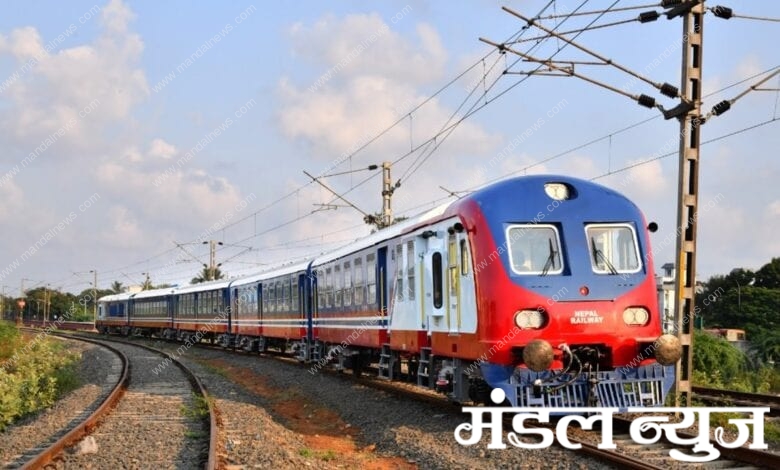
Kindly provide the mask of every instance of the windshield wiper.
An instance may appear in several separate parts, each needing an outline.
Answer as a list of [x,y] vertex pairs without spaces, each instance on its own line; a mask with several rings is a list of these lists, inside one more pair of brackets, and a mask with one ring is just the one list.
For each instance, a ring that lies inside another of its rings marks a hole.
[[596,265],[598,265],[600,258],[609,270],[611,275],[617,275],[618,273],[614,266],[611,263],[604,254],[603,252],[596,247],[595,238],[591,237],[592,250],[594,254]]
[[553,248],[552,239],[548,238],[549,248],[549,254],[546,261],[542,271],[540,277],[547,275],[550,268],[553,267],[554,263],[555,256],[557,253]]

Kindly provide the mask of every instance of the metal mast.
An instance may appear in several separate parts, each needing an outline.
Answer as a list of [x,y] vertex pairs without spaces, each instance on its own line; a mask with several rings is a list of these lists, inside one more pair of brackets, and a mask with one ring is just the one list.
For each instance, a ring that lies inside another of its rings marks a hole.
[[393,222],[393,218],[391,204],[391,199],[394,189],[392,183],[390,169],[392,163],[387,161],[382,163],[383,177],[383,188],[382,192],[383,202],[383,207],[381,223],[381,227],[389,227]]
[[696,244],[698,208],[700,138],[700,127],[703,123],[701,111],[702,60],[703,56],[703,23],[705,8],[703,1],[687,2],[683,17],[681,93],[683,104],[688,104],[689,110],[680,117],[680,146],[678,184],[677,241],[677,264],[675,290],[676,306],[675,304],[677,333],[682,346],[682,358],[675,366],[676,388],[675,405],[691,406],[691,382],[693,350],[693,334],[696,281]]

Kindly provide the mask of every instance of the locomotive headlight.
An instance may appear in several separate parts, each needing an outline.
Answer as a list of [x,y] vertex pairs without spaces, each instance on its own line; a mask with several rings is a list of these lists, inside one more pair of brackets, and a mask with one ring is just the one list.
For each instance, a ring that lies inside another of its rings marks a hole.
[[565,184],[561,183],[546,183],[544,186],[545,193],[553,200],[565,200],[569,199],[569,188]]
[[623,315],[624,324],[638,326],[644,325],[648,323],[650,317],[649,313],[645,308],[639,307],[631,307],[624,310]]
[[523,329],[539,329],[545,324],[546,316],[543,311],[535,310],[521,310],[516,313],[514,321],[518,328]]

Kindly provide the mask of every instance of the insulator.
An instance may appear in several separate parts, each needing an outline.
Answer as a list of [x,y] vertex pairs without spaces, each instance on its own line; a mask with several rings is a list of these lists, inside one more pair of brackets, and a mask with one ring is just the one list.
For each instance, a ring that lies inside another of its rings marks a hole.
[[638,97],[637,101],[639,105],[644,106],[648,108],[653,108],[655,105],[655,99],[649,96],[643,94]]
[[677,87],[667,83],[663,83],[660,89],[660,92],[664,95],[668,97],[675,98],[677,97],[679,92]]
[[683,0],[662,0],[661,5],[664,8],[669,8],[673,6],[678,5],[683,2],[681,1]]
[[678,4],[665,13],[668,19],[672,19],[689,13],[692,9],[694,7],[700,4],[704,0],[690,0],[683,2],[678,2]]
[[647,11],[649,12],[644,12],[639,15],[638,19],[640,23],[646,23],[656,21],[660,16],[660,14],[656,11]]
[[729,110],[731,106],[731,102],[726,100],[723,101],[718,103],[713,107],[712,112],[714,115],[718,116],[724,113]]
[[733,10],[730,8],[722,6],[715,6],[710,9],[716,17],[724,19],[730,19],[733,15]]

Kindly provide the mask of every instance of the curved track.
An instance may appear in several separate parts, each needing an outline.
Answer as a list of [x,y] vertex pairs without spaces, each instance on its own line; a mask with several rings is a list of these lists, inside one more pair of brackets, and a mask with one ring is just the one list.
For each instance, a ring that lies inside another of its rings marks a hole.
[[770,407],[769,417],[780,417],[780,396],[776,395],[759,394],[701,387],[693,387],[694,397],[699,400],[704,402],[722,406],[763,407]]
[[[50,462],[66,448],[75,444],[93,430],[101,419],[110,412],[111,408],[121,399],[130,379],[130,362],[125,354],[109,345],[88,338],[78,338],[78,340],[96,344],[111,351],[119,357],[121,364],[121,369],[117,383],[101,403],[81,422],[71,429],[64,435],[22,463],[24,469],[40,468]],[[26,331],[40,333],[36,330],[30,329]]]
[[[580,452],[591,456],[603,462],[612,464],[620,468],[639,469],[661,469],[674,468],[684,463],[675,460],[668,454],[671,449],[676,448],[690,455],[692,446],[678,446],[663,439],[656,444],[648,446],[639,446],[632,441],[628,432],[631,420],[615,417],[613,424],[614,428],[614,442],[618,445],[616,450],[599,449],[597,443],[601,434],[594,431],[570,430],[569,439],[572,444],[581,444]],[[320,372],[341,376],[346,380],[356,381],[364,385],[398,396],[425,402],[450,413],[454,412],[459,413],[460,409],[454,409],[452,402],[447,400],[441,395],[401,382],[389,382],[364,373],[362,377],[357,377],[324,367]],[[758,451],[744,447],[729,449],[714,444],[722,454],[717,460],[703,465],[714,468],[780,468],[780,454]],[[261,355],[288,363],[300,363],[296,359],[270,351]],[[212,349],[219,349],[231,354],[248,354],[241,351],[237,351],[201,343],[200,346]],[[695,435],[678,432],[679,437],[692,440]],[[505,419],[504,431],[511,429],[511,417]],[[551,427],[542,423],[541,427]],[[533,423],[524,423],[530,427]],[[370,368],[365,371],[374,371]]]
[[[118,354],[123,364],[121,377],[111,394],[87,419],[25,463],[23,468],[40,468],[56,459],[64,461],[65,467],[90,465],[97,467],[122,465],[161,466],[183,466],[189,468],[193,466],[191,455],[203,455],[198,440],[205,441],[204,434],[208,437],[208,455],[196,463],[211,470],[216,468],[216,439],[217,425],[216,412],[203,385],[191,371],[166,353],[144,345],[112,340],[98,340],[80,335],[51,333],[70,339],[97,344]],[[88,435],[98,436],[99,450],[96,454],[78,455],[63,451]],[[208,421],[203,423],[203,407],[207,407]],[[154,372],[162,363],[166,366]],[[169,452],[168,446],[178,448]],[[157,439],[151,446],[149,439]],[[205,434],[203,428],[209,429]]]

